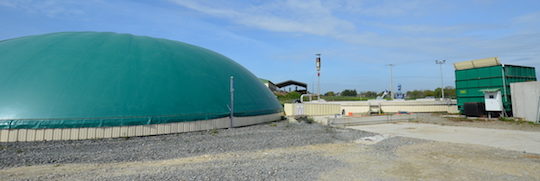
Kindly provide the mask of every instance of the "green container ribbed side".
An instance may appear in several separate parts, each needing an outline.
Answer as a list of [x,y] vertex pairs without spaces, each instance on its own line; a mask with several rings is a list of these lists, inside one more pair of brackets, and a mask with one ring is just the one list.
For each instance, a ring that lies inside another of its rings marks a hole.
[[500,89],[503,97],[503,104],[506,111],[511,112],[511,96],[510,83],[532,81],[536,81],[536,73],[534,67],[530,67],[510,65],[499,65],[497,66],[485,67],[461,70],[456,70],[455,73],[456,80],[455,82],[456,88],[457,104],[460,110],[463,111],[463,104],[469,102],[484,102],[484,93],[480,90],[489,89]]

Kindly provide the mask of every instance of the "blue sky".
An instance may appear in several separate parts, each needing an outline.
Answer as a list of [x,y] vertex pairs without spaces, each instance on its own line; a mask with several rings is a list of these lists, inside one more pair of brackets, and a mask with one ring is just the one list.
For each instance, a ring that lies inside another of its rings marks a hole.
[[278,0],[274,1],[258,0],[249,1],[215,0],[208,1],[196,0],[130,1],[114,0],[110,1],[100,0],[69,1],[51,0],[16,0],[12,1],[0,0],[0,40],[29,35],[68,31],[100,31],[126,33],[177,40],[214,50],[240,63],[258,76],[276,82],[292,79],[312,84],[316,81],[314,62],[316,52],[322,54],[321,92],[349,89],[382,91],[389,88],[389,69],[385,64],[394,64],[394,85],[401,84],[404,90],[423,89],[433,89],[440,86],[439,67],[433,62],[437,59],[449,60],[443,68],[445,86],[454,86],[454,75],[453,62],[498,56],[503,63],[537,67],[537,75],[540,67],[540,1],[475,0],[434,1],[430,0],[345,0],[328,1],[308,0]]

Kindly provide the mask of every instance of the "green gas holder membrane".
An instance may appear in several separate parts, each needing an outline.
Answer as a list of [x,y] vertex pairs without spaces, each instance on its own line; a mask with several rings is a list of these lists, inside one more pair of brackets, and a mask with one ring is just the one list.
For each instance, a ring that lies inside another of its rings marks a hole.
[[282,112],[282,107],[272,93],[249,71],[229,58],[207,49],[176,41],[126,34],[91,32],[64,32],[18,38],[0,41],[0,117],[0,129],[101,127],[154,124],[215,119],[229,116],[230,93],[229,78],[234,75],[235,99],[235,116],[255,116]]

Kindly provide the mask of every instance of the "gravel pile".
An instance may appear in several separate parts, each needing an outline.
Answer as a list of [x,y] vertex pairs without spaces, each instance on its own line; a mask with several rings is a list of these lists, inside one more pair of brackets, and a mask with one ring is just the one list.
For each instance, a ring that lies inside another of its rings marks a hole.
[[[210,154],[219,154],[231,152],[251,151],[279,148],[293,147],[317,144],[351,142],[362,137],[375,135],[371,133],[349,129],[338,129],[317,124],[295,124],[282,121],[278,122],[245,127],[176,134],[142,137],[73,141],[26,142],[18,143],[0,143],[0,168],[4,169],[12,167],[48,164],[89,163],[106,163],[140,161],[164,160]],[[157,179],[178,178],[198,180],[204,180],[212,178],[225,178],[237,180],[258,178],[293,179],[300,177],[307,179],[310,173],[315,174],[323,168],[311,168],[304,166],[309,164],[319,165],[340,166],[340,162],[305,153],[293,155],[283,155],[275,159],[256,160],[239,157],[237,161],[210,163],[215,165],[215,169],[206,170],[201,174],[189,169],[181,170],[170,170],[171,174],[162,174],[168,170],[156,170],[155,175],[132,175],[133,178],[119,177],[118,180],[143,179]],[[291,161],[287,164],[280,164],[285,160]],[[106,177],[111,180],[115,177]],[[103,178],[96,176],[98,180]]]

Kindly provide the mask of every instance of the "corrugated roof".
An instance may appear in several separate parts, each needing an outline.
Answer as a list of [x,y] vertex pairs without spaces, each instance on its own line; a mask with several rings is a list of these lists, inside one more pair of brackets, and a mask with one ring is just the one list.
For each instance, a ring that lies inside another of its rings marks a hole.
[[501,65],[501,64],[498,59],[498,57],[493,57],[489,58],[479,59],[468,61],[454,63],[454,66],[456,70],[462,70],[475,68],[486,67],[492,66]]

